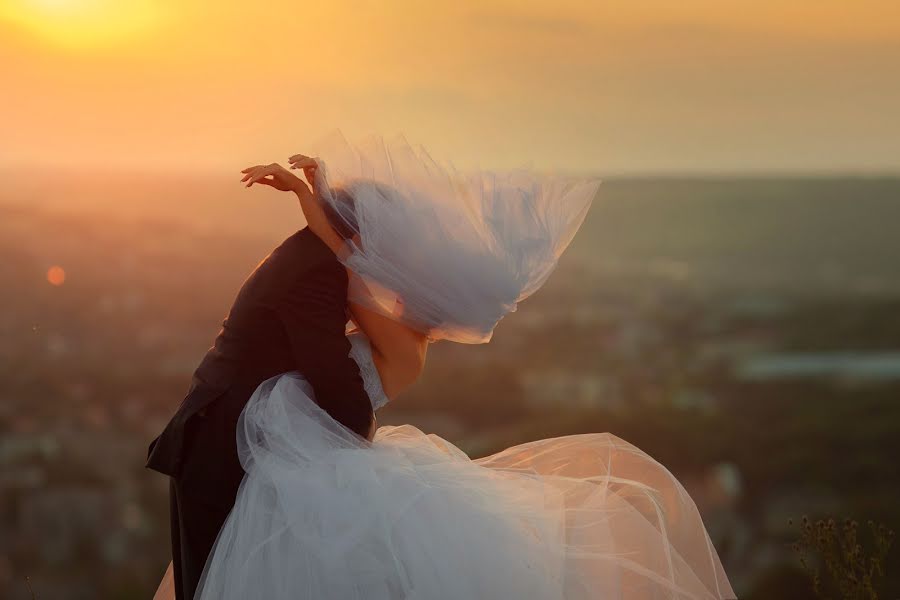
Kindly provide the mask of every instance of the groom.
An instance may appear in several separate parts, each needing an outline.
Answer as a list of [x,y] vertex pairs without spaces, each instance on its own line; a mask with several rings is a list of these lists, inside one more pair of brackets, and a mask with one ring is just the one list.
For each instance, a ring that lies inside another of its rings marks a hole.
[[327,245],[306,227],[287,239],[264,259],[244,283],[214,343],[194,373],[191,388],[163,432],[150,445],[146,467],[170,476],[170,502],[173,567],[177,600],[192,600],[210,550],[232,507],[244,473],[238,460],[236,444],[236,424],[242,409],[261,381],[287,371],[298,370],[311,382],[318,404],[340,423],[371,441],[375,428],[374,414],[356,363],[349,356],[351,346],[345,335],[348,273]]

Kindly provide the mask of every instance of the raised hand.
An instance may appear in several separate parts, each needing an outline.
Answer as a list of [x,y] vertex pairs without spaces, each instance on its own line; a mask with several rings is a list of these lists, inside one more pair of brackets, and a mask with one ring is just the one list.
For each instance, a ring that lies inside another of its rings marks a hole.
[[255,183],[267,185],[281,191],[293,191],[299,194],[304,193],[309,193],[309,189],[303,181],[295,175],[277,163],[273,163],[266,165],[257,165],[246,168],[241,171],[244,175],[240,182],[247,182],[245,187],[250,187]]
[[317,159],[301,154],[296,154],[288,158],[291,169],[303,169],[304,175],[307,181],[313,189],[314,195],[317,191],[315,188],[315,171],[318,167]]

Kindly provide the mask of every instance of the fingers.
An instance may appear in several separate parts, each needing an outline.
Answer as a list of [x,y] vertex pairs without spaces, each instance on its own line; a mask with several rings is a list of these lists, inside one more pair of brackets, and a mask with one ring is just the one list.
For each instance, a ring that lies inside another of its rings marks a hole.
[[258,172],[267,169],[269,165],[255,165],[241,170],[241,172],[245,174],[244,178],[241,180],[244,180],[252,176]]
[[274,177],[271,178],[264,174],[260,174],[252,178],[247,182],[246,187],[251,187],[255,183],[259,183],[272,186],[274,187],[275,181]]
[[308,183],[313,189],[313,193],[317,193],[315,185],[315,173],[318,166],[316,159],[302,154],[297,154],[289,157],[290,169],[296,169],[301,168]]
[[288,159],[292,169],[302,168],[307,169],[314,169],[318,166],[315,159],[301,154],[297,154],[292,156]]
[[272,185],[274,178],[270,179],[266,178],[273,174],[279,165],[273,163],[269,165],[258,165],[244,169],[241,172],[246,174],[242,177],[241,182],[247,182],[245,187],[250,187],[255,183],[263,183],[267,185]]
[[[271,163],[266,165],[256,165],[240,170],[243,175],[240,182],[246,182],[245,187],[250,187],[255,183],[261,183],[285,191],[292,188],[294,184],[294,180],[300,180],[291,174],[278,163]],[[311,171],[304,169],[308,179],[310,179]],[[312,165],[316,165],[313,159]]]
[[242,173],[245,173],[244,177],[240,180],[243,182],[252,177],[256,170],[260,169],[264,167],[264,165],[255,165],[241,170]]
[[247,182],[245,187],[250,187],[254,181],[254,178],[258,177],[263,172],[264,166],[256,166],[241,171],[246,173],[242,178],[240,182]]

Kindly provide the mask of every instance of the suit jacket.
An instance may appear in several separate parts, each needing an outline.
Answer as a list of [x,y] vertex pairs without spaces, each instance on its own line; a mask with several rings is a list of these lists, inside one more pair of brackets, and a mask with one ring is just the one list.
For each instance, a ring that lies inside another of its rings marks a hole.
[[259,264],[242,286],[217,338],[194,373],[190,389],[165,429],[150,445],[146,467],[173,476],[178,475],[183,459],[186,425],[195,414],[216,401],[234,403],[237,414],[261,382],[280,373],[298,370],[312,383],[317,403],[335,419],[365,438],[374,415],[356,363],[349,356],[350,344],[345,335],[348,278],[346,271],[328,247],[306,227],[287,239]]

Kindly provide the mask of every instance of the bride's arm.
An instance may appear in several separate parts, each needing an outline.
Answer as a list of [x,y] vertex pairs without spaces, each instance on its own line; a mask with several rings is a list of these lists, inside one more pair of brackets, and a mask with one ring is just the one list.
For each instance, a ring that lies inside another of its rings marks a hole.
[[351,302],[349,306],[353,320],[365,334],[371,345],[375,365],[378,370],[384,392],[392,400],[418,379],[424,367],[429,342],[425,335],[357,303]]
[[[372,348],[373,358],[386,395],[392,399],[414,382],[420,375],[424,366],[428,343],[425,335],[352,301],[349,306],[353,320],[368,338]],[[332,226],[325,212],[319,192],[315,187],[315,160],[303,155],[295,155],[289,159],[293,168],[303,168],[307,179],[313,187],[312,193],[301,180],[294,191],[298,197],[301,207],[310,229],[338,256],[345,250],[345,241]]]
[[[296,194],[310,230],[322,240],[336,255],[341,256],[345,243],[339,234],[332,228],[319,195],[313,186],[313,191],[301,179],[277,163],[257,165],[242,170],[243,176],[241,181],[246,183],[246,187],[250,187],[254,184],[264,184],[281,191],[291,191]],[[292,168],[303,168],[308,181],[314,186],[317,162],[313,159],[299,154],[290,158]]]
[[[349,309],[353,320],[366,335],[372,348],[372,354],[385,395],[392,400],[401,392],[414,383],[421,373],[425,365],[425,355],[428,349],[428,338],[423,334],[387,317],[354,302],[349,302]],[[304,188],[295,190],[302,210],[311,231],[319,237],[337,256],[344,250],[345,240],[335,231],[327,217],[318,194],[311,194],[301,182]]]
[[[393,320],[354,302],[349,302],[349,308],[353,319],[369,340],[374,360],[385,394],[392,400],[401,392],[414,383],[421,373],[424,365],[428,342],[426,336],[397,321]],[[327,218],[318,195],[305,193],[301,189],[297,194],[303,212],[311,231],[326,243],[336,255],[340,255],[345,243],[342,237],[336,232]],[[348,275],[354,275],[348,270]]]
[[297,178],[296,184],[292,186],[292,191],[297,195],[301,208],[310,230],[326,244],[337,256],[341,256],[345,246],[344,240],[332,226],[326,214],[320,194],[315,185],[315,170],[318,168],[314,159],[301,155],[295,155],[290,158],[291,168],[303,168],[310,187]]

